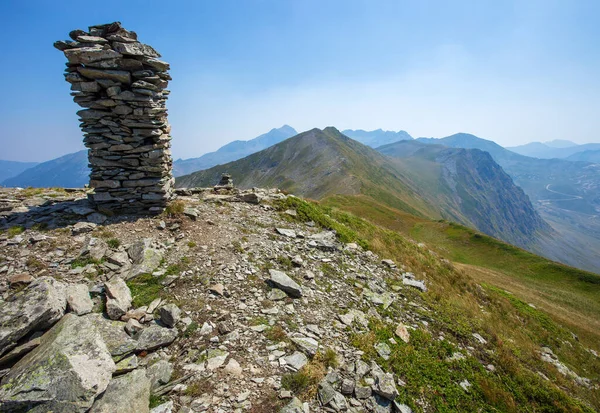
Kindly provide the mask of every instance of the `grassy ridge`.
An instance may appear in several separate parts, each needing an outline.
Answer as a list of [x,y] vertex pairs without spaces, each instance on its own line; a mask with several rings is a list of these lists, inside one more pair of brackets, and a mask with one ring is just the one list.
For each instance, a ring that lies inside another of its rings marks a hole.
[[362,217],[368,217],[370,221],[387,228],[398,231],[416,241],[426,243],[428,247],[455,263],[466,264],[460,268],[478,280],[493,279],[495,284],[501,286],[530,300],[566,323],[579,334],[600,343],[600,276],[595,274],[554,262],[492,238],[460,225],[444,221],[432,221],[412,216],[377,203],[366,197],[345,197],[337,196],[325,199],[324,204],[346,210]]
[[[411,342],[407,344],[400,341],[392,346],[392,356],[388,361],[377,358],[372,345],[392,337],[395,326],[394,321],[401,318],[404,309],[396,302],[382,315],[391,319],[391,323],[372,319],[370,333],[354,335],[353,344],[366,353],[364,358],[373,358],[406,382],[398,399],[421,412],[417,399],[431,406],[433,411],[504,411],[589,412],[600,409],[600,391],[580,386],[558,372],[554,366],[540,361],[539,352],[541,346],[550,346],[560,360],[581,376],[597,382],[600,378],[600,360],[586,349],[591,344],[587,337],[579,342],[568,330],[543,311],[532,307],[525,301],[489,283],[478,283],[461,268],[456,268],[448,261],[396,232],[331,207],[291,198],[279,205],[281,210],[296,208],[299,220],[311,220],[323,227],[336,230],[340,239],[345,242],[357,242],[384,257],[391,258],[428,282],[429,291],[425,294],[403,290],[406,299],[424,303],[424,307],[431,309],[428,328],[419,328],[411,333]],[[388,213],[387,207],[374,205],[370,215],[407,230],[424,222],[414,216],[406,223],[401,216]],[[533,258],[525,256],[533,262],[521,264],[534,272],[550,269],[550,280],[557,281],[561,276],[561,268],[547,262],[546,266],[537,269]],[[595,278],[590,282],[565,268],[565,277],[591,287],[592,293],[597,294]],[[464,347],[472,348],[464,360],[448,361],[450,356]],[[494,251],[504,251],[503,245],[478,240],[480,246]],[[489,342],[486,346],[479,345],[472,336],[477,331]],[[469,392],[463,391],[457,384],[465,378],[472,384]],[[458,245],[456,233],[453,238],[443,234],[449,245]],[[515,253],[515,263],[522,251],[508,249],[505,254]],[[489,373],[483,366],[490,364],[496,367],[494,373]],[[434,225],[443,225],[456,232],[457,228],[441,222]],[[341,204],[342,198],[336,198],[327,204]],[[371,200],[361,197],[362,203],[363,209]],[[468,248],[458,254],[467,255]],[[392,278],[387,283],[398,282]]]

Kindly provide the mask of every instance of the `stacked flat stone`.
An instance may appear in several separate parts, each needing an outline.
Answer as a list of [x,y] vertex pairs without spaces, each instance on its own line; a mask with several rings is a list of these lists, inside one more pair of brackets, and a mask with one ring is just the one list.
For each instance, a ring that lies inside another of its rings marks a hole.
[[161,55],[150,46],[140,43],[135,32],[124,29],[119,22],[88,27],[90,31],[74,30],[68,34],[74,41],[58,41],[53,45],[63,52],[68,60],[65,77],[70,84],[75,103],[85,108],[77,112],[80,117],[85,146],[89,148],[90,186],[95,190],[89,197],[99,210],[115,213],[160,213],[171,196],[174,183],[170,145],[170,126],[167,120],[166,102],[169,92],[166,88],[171,77],[168,73],[169,64],[158,59]]

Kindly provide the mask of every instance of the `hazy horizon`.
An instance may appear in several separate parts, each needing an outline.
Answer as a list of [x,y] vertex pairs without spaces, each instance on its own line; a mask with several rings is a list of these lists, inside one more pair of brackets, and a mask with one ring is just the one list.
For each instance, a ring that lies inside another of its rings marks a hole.
[[80,110],[69,95],[69,85],[63,80],[64,55],[52,47],[54,40],[67,39],[69,30],[117,20],[138,33],[141,41],[155,47],[172,66],[171,94],[167,104],[172,131],[173,159],[198,157],[234,140],[248,140],[286,123],[300,132],[313,128],[405,130],[415,137],[443,137],[462,131],[508,146],[562,139],[580,143],[598,142],[600,102],[600,49],[596,44],[600,29],[594,24],[600,5],[593,1],[564,2],[556,1],[508,1],[485,4],[461,1],[449,5],[441,1],[421,3],[390,1],[274,1],[249,2],[228,0],[216,3],[177,1],[161,8],[160,15],[149,2],[105,2],[106,7],[83,10],[78,2],[64,1],[58,5],[42,1],[6,2],[0,6],[6,21],[0,31],[6,63],[0,70],[6,82],[1,108],[3,151],[1,160],[43,161],[84,149],[75,111]]

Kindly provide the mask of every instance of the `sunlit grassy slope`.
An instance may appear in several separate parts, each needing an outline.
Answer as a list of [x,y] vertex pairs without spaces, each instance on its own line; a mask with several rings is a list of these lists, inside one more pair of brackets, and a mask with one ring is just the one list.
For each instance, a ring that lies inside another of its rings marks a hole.
[[581,335],[600,341],[600,276],[551,261],[454,223],[443,221],[433,221],[413,216],[377,203],[367,197],[348,197],[336,196],[325,199],[324,204],[346,210],[382,226],[399,232],[425,245],[455,263],[465,264],[459,267],[466,273],[479,281],[488,282],[508,290],[547,311],[555,318],[575,329]]
[[[427,405],[427,411],[448,412],[590,412],[600,410],[600,390],[579,385],[561,374],[553,365],[541,361],[539,353],[542,346],[549,346],[563,363],[579,375],[597,384],[600,377],[600,359],[588,350],[600,351],[598,329],[585,327],[586,321],[598,322],[600,287],[598,276],[550,262],[462,227],[442,222],[432,222],[376,204],[368,196],[333,197],[320,204],[289,198],[278,206],[281,212],[293,207],[298,213],[296,219],[336,230],[340,241],[356,242],[386,258],[390,258],[428,284],[429,291],[423,294],[413,289],[402,289],[400,301],[414,303],[411,308],[429,321],[411,332],[410,342],[391,344],[392,355],[389,360],[380,359],[374,350],[374,344],[393,338],[396,320],[402,319],[404,308],[396,301],[378,319],[371,318],[370,332],[353,335],[352,344],[363,351],[366,360],[375,359],[404,382],[397,400],[410,405],[418,413]],[[555,303],[574,318],[566,320],[545,309]],[[463,360],[449,360],[462,346],[470,349]],[[484,347],[473,340],[473,333],[480,333],[488,341]],[[414,242],[410,238],[439,242],[436,248]],[[467,393],[457,384],[465,378],[473,385]],[[388,282],[393,285],[398,280],[391,276]],[[488,364],[496,369],[491,373],[486,370]],[[444,257],[463,263],[454,265]],[[357,218],[358,213],[370,219]]]

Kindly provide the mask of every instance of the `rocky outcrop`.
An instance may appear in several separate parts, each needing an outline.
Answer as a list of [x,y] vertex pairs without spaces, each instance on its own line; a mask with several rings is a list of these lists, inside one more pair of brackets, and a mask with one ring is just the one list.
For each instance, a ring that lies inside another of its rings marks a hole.
[[160,246],[153,242],[153,240],[147,238],[138,241],[128,248],[127,252],[133,263],[132,267],[127,274],[127,279],[134,278],[140,274],[151,273],[158,267],[161,262],[163,255]]
[[174,182],[170,149],[170,126],[167,121],[167,110],[165,106],[169,92],[166,88],[171,77],[168,73],[169,64],[158,59],[161,55],[150,46],[139,42],[136,33],[123,28],[119,22],[88,27],[88,31],[74,30],[69,35],[73,41],[58,41],[53,45],[63,52],[68,61],[65,75],[66,81],[70,83],[75,102],[85,109],[78,111],[91,168],[90,185],[96,192],[89,197],[100,209],[114,212],[135,213],[144,212],[157,213],[162,211],[170,197]]
[[0,384],[0,404],[10,411],[53,412],[85,412],[92,406],[94,399],[108,387],[115,365],[107,348],[98,331],[89,318],[66,314],[48,333],[43,336],[40,345],[16,364],[2,380]]
[[13,295],[7,301],[0,301],[0,355],[14,347],[18,341],[30,332],[46,329],[58,321],[64,314],[66,307],[66,292],[63,284],[50,277],[43,277],[36,280],[23,290]]

